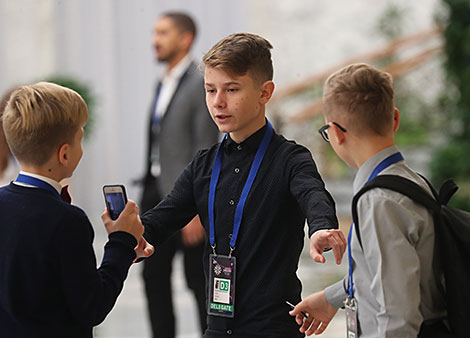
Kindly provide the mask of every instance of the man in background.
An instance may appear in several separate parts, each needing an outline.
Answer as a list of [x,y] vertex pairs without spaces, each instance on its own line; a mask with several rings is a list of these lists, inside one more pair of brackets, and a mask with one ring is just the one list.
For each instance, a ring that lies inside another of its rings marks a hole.
[[[141,207],[142,213],[155,206],[169,193],[177,178],[199,149],[207,148],[218,141],[218,130],[211,118],[205,103],[205,95],[202,76],[189,54],[196,35],[196,27],[194,21],[187,14],[176,12],[167,12],[157,19],[154,29],[153,45],[157,60],[166,64],[166,70],[155,91],[155,98],[151,106],[148,136],[148,146],[145,178]],[[187,284],[192,291],[197,302],[201,332],[206,329],[205,284],[202,262],[205,234],[197,215],[190,223],[168,241],[157,248],[155,254],[144,262],[143,276],[148,302],[148,309],[154,337],[175,338],[175,319],[172,301],[171,275],[173,258],[176,252],[182,250],[184,257],[184,267]]]

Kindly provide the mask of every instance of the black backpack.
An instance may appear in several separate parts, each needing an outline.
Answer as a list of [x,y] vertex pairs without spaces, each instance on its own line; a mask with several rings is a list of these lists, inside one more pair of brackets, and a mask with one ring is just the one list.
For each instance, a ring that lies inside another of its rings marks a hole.
[[[470,315],[470,212],[447,206],[448,201],[459,188],[451,178],[442,183],[438,194],[430,183],[424,178],[433,192],[434,198],[419,185],[405,178],[394,175],[379,175],[368,183],[354,196],[352,204],[352,215],[360,245],[362,245],[357,214],[357,203],[362,194],[371,189],[378,188],[383,188],[395,191],[405,195],[419,204],[429,209],[433,216],[435,231],[435,249],[443,271],[445,280],[447,309],[450,327],[455,337],[469,337]],[[426,324],[422,324],[420,336],[427,337],[429,335],[423,334]],[[432,336],[444,336],[434,332]]]

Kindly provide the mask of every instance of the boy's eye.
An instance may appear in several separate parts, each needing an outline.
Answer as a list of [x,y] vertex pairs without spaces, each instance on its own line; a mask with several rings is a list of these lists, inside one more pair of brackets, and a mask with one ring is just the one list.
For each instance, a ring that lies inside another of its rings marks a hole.
[[235,88],[230,88],[226,91],[231,92],[235,92],[239,89]]
[[206,88],[206,93],[215,93],[215,90],[214,89]]

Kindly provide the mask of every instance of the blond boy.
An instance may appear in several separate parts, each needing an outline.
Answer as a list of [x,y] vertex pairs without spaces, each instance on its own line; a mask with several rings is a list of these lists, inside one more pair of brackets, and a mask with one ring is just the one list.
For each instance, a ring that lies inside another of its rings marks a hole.
[[[433,216],[424,208],[402,194],[385,189],[376,188],[365,193],[359,200],[357,208],[359,227],[351,227],[350,240],[352,279],[347,275],[344,279],[320,292],[313,294],[298,304],[292,313],[301,325],[300,331],[309,334],[318,334],[323,332],[339,307],[347,300],[346,308],[349,336],[370,337],[417,337],[424,321],[437,325],[430,330],[438,337],[448,337],[439,330],[446,330],[439,320],[446,316],[442,287],[438,282],[443,273],[437,268],[433,272],[434,236]],[[395,144],[394,137],[399,125],[400,113],[394,104],[394,93],[391,75],[366,64],[353,64],[335,72],[326,80],[323,96],[323,113],[326,124],[319,131],[325,140],[329,142],[339,157],[352,168],[358,168],[353,187],[355,194],[367,182],[377,175],[386,174],[398,175],[410,179],[429,191],[426,182],[407,165]],[[308,312],[309,317],[304,323],[300,311]],[[360,232],[361,244],[356,229]]]
[[3,182],[8,182],[5,179],[4,175],[9,165],[11,153],[8,147],[3,129],[2,116],[9,98],[13,90],[14,89],[9,89],[0,99],[0,186],[4,185]]
[[158,245],[198,214],[208,236],[203,259],[207,281],[208,328],[203,337],[302,337],[294,321],[289,316],[286,301],[295,302],[300,299],[301,284],[296,274],[300,254],[303,246],[305,217],[309,227],[311,256],[318,262],[325,261],[322,255],[324,248],[333,248],[338,263],[345,248],[345,240],[337,226],[334,201],[326,190],[309,151],[305,148],[275,133],[265,116],[266,106],[274,90],[271,44],[260,36],[247,33],[237,33],[220,40],[203,58],[207,106],[220,131],[226,133],[224,140],[211,148],[200,151],[181,175],[169,195],[157,206],[141,217],[146,229],[145,237],[150,243]]
[[113,306],[121,290],[129,268],[136,256],[134,249],[143,232],[143,227],[139,219],[137,206],[131,200],[117,221],[112,221],[106,212],[101,215],[110,238],[105,247],[103,261],[100,268],[96,269],[96,260],[92,245],[94,233],[88,218],[81,209],[68,203],[61,198],[61,180],[71,177],[82,156],[81,139],[88,114],[86,104],[75,91],[50,83],[42,82],[32,85],[21,86],[12,93],[3,116],[3,126],[10,149],[20,163],[22,170],[15,181],[0,190],[0,325],[1,337],[92,337],[92,327],[102,322]]

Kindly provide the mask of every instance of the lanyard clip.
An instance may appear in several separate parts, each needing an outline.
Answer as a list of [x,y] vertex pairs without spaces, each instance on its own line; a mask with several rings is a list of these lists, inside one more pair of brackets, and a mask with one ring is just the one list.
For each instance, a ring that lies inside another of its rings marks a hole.
[[229,256],[227,257],[231,258],[232,257],[232,253],[235,249],[235,247],[230,246],[230,249]]
[[211,245],[214,257],[218,256],[217,255],[215,250],[216,246],[216,244],[212,244],[214,245]]
[[355,309],[356,307],[356,303],[355,298],[348,296],[347,297],[343,303],[344,305],[344,307],[349,308]]

